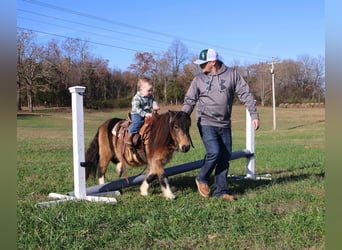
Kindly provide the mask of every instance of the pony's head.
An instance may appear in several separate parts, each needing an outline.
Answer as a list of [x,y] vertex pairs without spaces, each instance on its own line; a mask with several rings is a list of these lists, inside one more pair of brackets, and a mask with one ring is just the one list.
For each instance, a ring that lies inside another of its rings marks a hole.
[[190,115],[185,112],[181,111],[169,111],[170,118],[169,119],[170,133],[176,147],[176,150],[182,152],[188,152],[192,143],[189,131],[191,124],[191,122]]

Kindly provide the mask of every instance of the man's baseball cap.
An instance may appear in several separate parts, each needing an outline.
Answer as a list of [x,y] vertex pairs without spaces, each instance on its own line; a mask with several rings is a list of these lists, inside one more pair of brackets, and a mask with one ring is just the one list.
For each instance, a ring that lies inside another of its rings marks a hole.
[[213,61],[218,60],[219,57],[217,52],[213,49],[210,48],[206,49],[205,49],[200,52],[199,57],[196,61],[193,62],[196,64],[203,64],[209,61]]

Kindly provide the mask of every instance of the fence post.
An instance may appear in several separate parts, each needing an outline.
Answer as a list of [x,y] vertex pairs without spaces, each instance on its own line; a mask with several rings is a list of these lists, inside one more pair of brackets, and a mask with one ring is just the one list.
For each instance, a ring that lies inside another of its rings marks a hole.
[[247,108],[246,111],[246,149],[250,151],[253,155],[251,156],[246,158],[246,178],[250,178],[255,179],[255,168],[254,170],[255,164],[254,150],[255,142],[255,133],[250,114],[250,113]]
[[76,86],[68,88],[72,96],[72,120],[73,142],[73,155],[74,177],[74,194],[76,198],[81,199],[86,196],[86,190],[85,169],[81,166],[81,162],[85,162],[84,139],[84,129],[83,106],[83,94],[86,88],[82,86]]

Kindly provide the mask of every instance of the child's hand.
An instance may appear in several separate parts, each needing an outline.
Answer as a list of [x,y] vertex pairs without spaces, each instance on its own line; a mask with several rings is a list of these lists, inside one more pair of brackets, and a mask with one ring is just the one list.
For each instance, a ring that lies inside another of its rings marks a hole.
[[152,117],[152,113],[146,113],[145,117]]
[[159,105],[153,104],[153,110],[156,111],[160,110],[160,109]]

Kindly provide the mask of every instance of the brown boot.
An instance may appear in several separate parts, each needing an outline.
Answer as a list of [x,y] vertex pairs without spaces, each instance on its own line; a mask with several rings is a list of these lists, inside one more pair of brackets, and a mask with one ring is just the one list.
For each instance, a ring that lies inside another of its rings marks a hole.
[[223,199],[229,201],[233,201],[237,199],[233,196],[228,194],[224,194],[220,197]]
[[205,183],[199,182],[196,178],[195,181],[197,185],[199,193],[204,197],[209,197],[210,195],[210,187]]
[[127,132],[127,133],[124,139],[124,143],[128,145],[132,145],[132,138],[134,134]]

